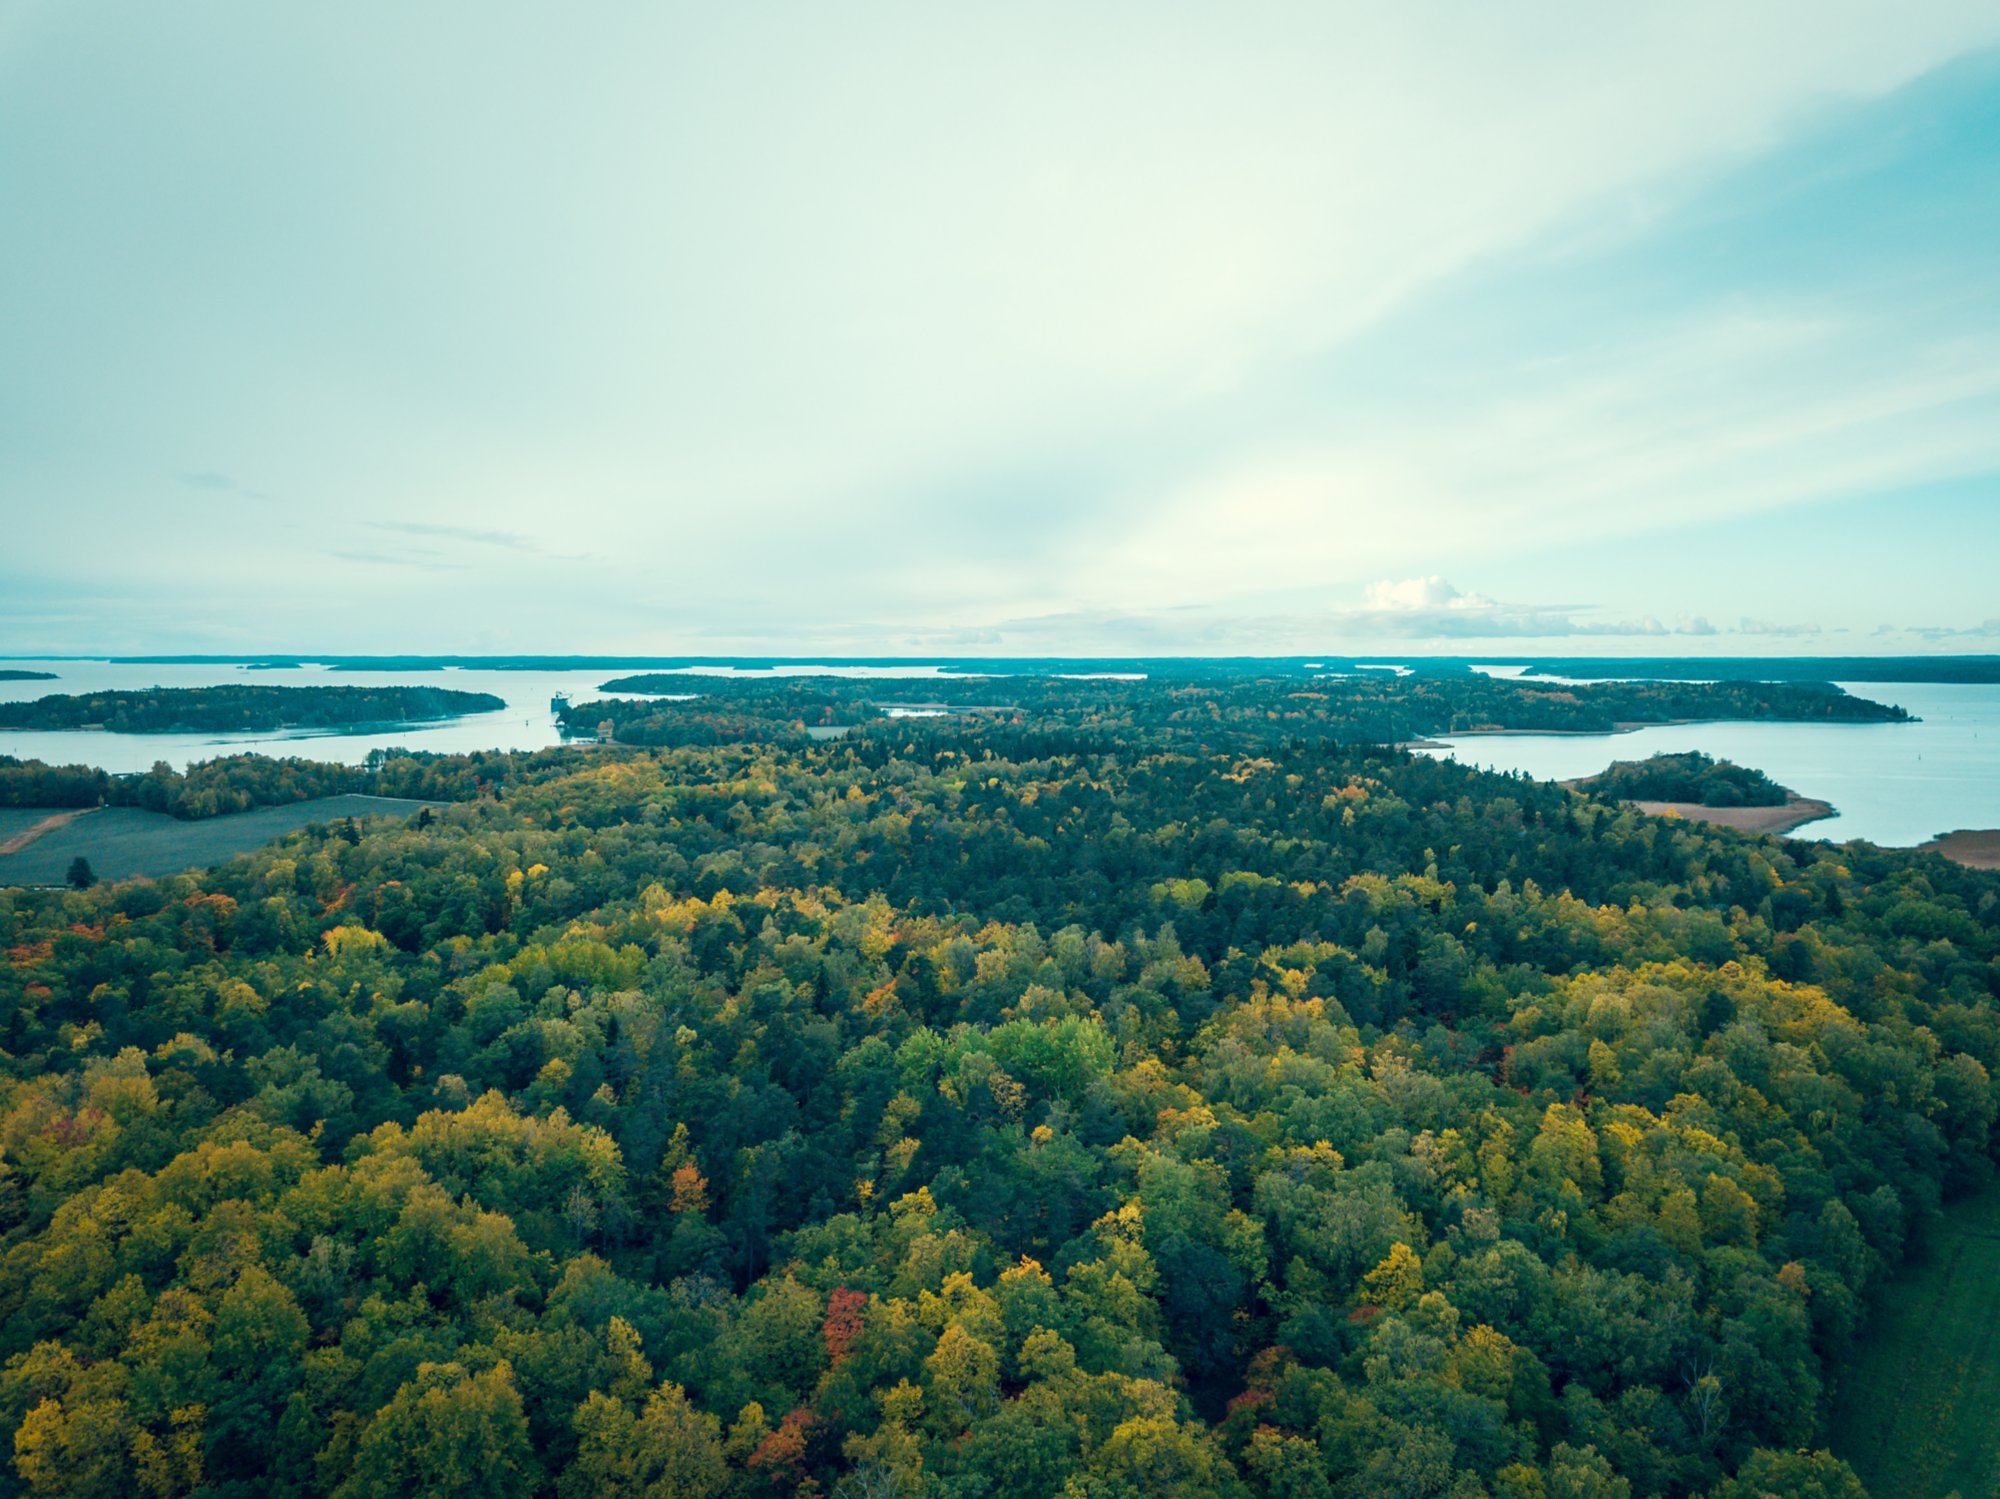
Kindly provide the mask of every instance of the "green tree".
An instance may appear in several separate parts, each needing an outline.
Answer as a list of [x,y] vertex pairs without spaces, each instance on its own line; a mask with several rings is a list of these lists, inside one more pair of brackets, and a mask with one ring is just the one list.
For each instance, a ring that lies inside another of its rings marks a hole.
[[426,1499],[482,1499],[530,1492],[540,1477],[520,1397],[509,1364],[502,1362],[481,1373],[470,1373],[459,1363],[426,1363],[362,1429],[351,1474],[336,1488],[336,1499],[394,1499],[398,1496],[422,1496]]
[[579,1443],[576,1461],[558,1480],[558,1492],[566,1499],[711,1499],[726,1487],[728,1474],[723,1454],[719,1419],[694,1408],[679,1385],[667,1384],[652,1392],[637,1415],[624,1403],[601,1392],[593,1392],[575,1413],[574,1426]]

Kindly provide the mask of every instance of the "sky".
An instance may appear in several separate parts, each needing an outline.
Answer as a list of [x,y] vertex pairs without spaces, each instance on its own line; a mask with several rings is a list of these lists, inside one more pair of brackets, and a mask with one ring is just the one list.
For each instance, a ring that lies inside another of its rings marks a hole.
[[128,3],[11,0],[0,6],[0,654],[190,651],[980,654],[1745,654],[2000,651],[2000,13],[1990,0],[1446,4],[625,5]]

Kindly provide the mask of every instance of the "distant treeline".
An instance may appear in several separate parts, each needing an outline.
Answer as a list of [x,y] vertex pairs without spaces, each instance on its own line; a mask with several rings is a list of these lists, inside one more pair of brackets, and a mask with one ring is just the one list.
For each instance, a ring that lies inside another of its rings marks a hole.
[[33,670],[8,668],[0,670],[0,681],[56,680],[56,673]]
[[1618,800],[1693,803],[1709,807],[1782,806],[1788,801],[1790,792],[1760,771],[1696,752],[1658,754],[1642,761],[1618,761],[1599,774],[1572,783],[1576,789]]
[[0,703],[0,728],[70,730],[94,727],[121,733],[232,732],[275,730],[288,727],[329,728],[385,723],[430,721],[504,708],[504,700],[494,695],[424,686],[355,687],[220,685],[207,687],[116,690],[80,695],[53,694],[30,702]]
[[169,655],[114,658],[116,664],[251,664],[253,669],[295,668],[309,662],[340,671],[397,671],[446,669],[569,671],[596,669],[627,671],[720,668],[749,671],[785,666],[936,667],[942,674],[996,676],[1099,673],[1137,673],[1166,678],[1297,675],[1352,671],[1394,661],[1419,675],[1456,675],[1491,665],[1522,667],[1531,675],[1593,679],[1672,678],[1688,680],[1835,681],[1883,683],[2000,683],[2000,655],[1590,658],[1397,655],[1390,653],[1356,657],[1320,654],[1283,657],[1147,657],[1091,658],[1007,656],[961,658],[796,656],[786,657],[539,655],[501,656],[352,656],[317,654],[259,656]]
[[180,773],[162,762],[141,776],[114,776],[84,765],[57,766],[0,755],[0,807],[93,807],[101,805],[135,807],[192,820],[347,793],[439,801],[469,801],[498,793],[510,772],[541,771],[556,763],[574,768],[578,751],[552,750],[538,755],[503,755],[498,752],[450,755],[407,752],[377,752],[359,767],[245,753],[195,764]]
[[2000,655],[1915,656],[1911,657],[1703,658],[1606,659],[1592,658],[1542,660],[1531,665],[1530,674],[1577,678],[1688,678],[1716,680],[1806,681],[1813,680],[1877,683],[2000,683]]
[[[1630,725],[1700,720],[1904,721],[1905,710],[1848,694],[1829,683],[1626,681],[1573,686],[1464,675],[1325,679],[1306,682],[1284,677],[1128,681],[1017,677],[998,680],[853,681],[821,678],[709,679],[694,699],[672,702],[622,698],[567,705],[557,711],[564,732],[644,746],[689,746],[796,740],[810,727],[879,722],[895,707],[936,706],[959,712],[976,711],[1028,727],[1110,732],[1133,744],[1194,734],[1210,745],[1263,740],[1275,734],[1352,743],[1393,743],[1437,735],[1492,731],[1607,732]],[[638,675],[607,681],[603,690],[630,693],[685,693],[691,680],[679,675]]]

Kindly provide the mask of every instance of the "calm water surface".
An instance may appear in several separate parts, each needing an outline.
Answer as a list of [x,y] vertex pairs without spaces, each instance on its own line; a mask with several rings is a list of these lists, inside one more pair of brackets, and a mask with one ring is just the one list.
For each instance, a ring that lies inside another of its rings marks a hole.
[[1639,760],[1656,753],[1696,750],[1758,769],[1802,795],[1833,803],[1838,815],[1800,828],[1793,836],[1841,841],[1860,837],[1886,846],[1908,846],[1959,828],[2000,828],[2000,684],[1843,684],[1853,695],[1899,704],[1923,720],[1912,724],[1805,724],[1732,722],[1655,727],[1614,735],[1480,735],[1452,737],[1434,751],[1470,764],[1547,779],[1568,779],[1593,774],[1615,760]]
[[[555,671],[469,669],[337,671],[313,664],[256,671],[234,662],[185,665],[123,664],[102,660],[8,660],[1,667],[56,672],[55,681],[0,681],[0,700],[30,700],[54,693],[77,695],[106,690],[234,684],[289,686],[427,685],[493,694],[508,703],[504,709],[426,725],[410,725],[366,733],[151,734],[133,735],[96,732],[0,730],[0,753],[57,764],[88,764],[116,773],[144,771],[161,761],[177,769],[222,755],[252,752],[358,765],[372,750],[402,747],[446,754],[488,749],[531,750],[562,742],[549,704],[561,692],[580,703],[605,698],[599,684],[638,672],[602,667]],[[740,678],[821,675],[855,678],[936,679],[943,666],[872,667],[785,665],[755,672],[731,667],[663,669],[659,674],[689,676],[689,692],[665,697],[698,695],[701,675]]]
[[[1614,759],[1637,759],[1663,751],[1699,750],[1762,770],[1801,794],[1832,802],[1839,815],[1804,827],[1794,836],[1908,845],[1956,828],[2000,828],[2000,685],[1850,684],[1851,693],[1900,704],[1923,719],[1915,724],[1716,723],[1652,728],[1616,735],[1492,735],[1451,737],[1433,751],[1479,766],[1565,780],[1600,771]],[[237,683],[280,685],[431,685],[497,694],[509,705],[501,710],[430,725],[370,733],[220,735],[0,731],[0,753],[64,764],[85,763],[116,772],[144,771],[160,760],[177,768],[225,754],[251,751],[357,764],[373,749],[401,747],[440,752],[537,749],[560,742],[549,701],[560,692],[581,703],[603,697],[598,685],[625,672],[603,668],[556,671],[460,669],[382,672],[331,671],[317,666],[250,671],[238,664],[135,665],[96,661],[6,661],[5,666],[54,671],[55,682],[0,682],[0,700],[151,686],[187,687]],[[784,667],[765,673],[732,669],[683,672],[698,692],[699,676],[826,675],[912,679],[935,678],[941,667]]]

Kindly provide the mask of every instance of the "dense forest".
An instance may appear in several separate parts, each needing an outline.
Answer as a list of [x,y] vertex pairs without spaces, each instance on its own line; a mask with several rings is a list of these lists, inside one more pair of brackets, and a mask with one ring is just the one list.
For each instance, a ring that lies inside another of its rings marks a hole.
[[1928,855],[1751,838],[1314,731],[1272,698],[1267,716],[1158,684],[1108,700],[1082,683],[1076,723],[1019,715],[869,722],[846,739],[381,760],[369,773],[456,804],[407,824],[317,827],[199,876],[0,896],[0,1424],[11,1437],[10,1492],[57,1495],[535,1495],[1590,1499],[1861,1495],[1820,1425],[1868,1302],[1947,1198],[1991,1183],[2000,1053],[2000,881]]
[[440,800],[466,800],[495,793],[508,775],[541,763],[537,755],[443,755],[395,750],[371,752],[359,767],[298,759],[239,754],[193,763],[182,773],[161,762],[145,774],[118,776],[84,765],[57,766],[0,755],[0,807],[74,808],[104,805],[135,807],[187,819],[214,817],[261,806],[284,805],[347,793]]
[[1617,682],[1570,686],[1464,674],[1301,679],[1221,675],[1199,678],[1136,681],[1039,677],[925,679],[920,682],[819,679],[695,679],[682,675],[641,675],[608,680],[602,690],[613,693],[698,695],[683,701],[613,698],[567,704],[558,713],[565,732],[639,746],[705,746],[806,736],[807,730],[868,722],[897,712],[940,708],[1018,723],[1061,723],[1083,731],[1118,736],[1193,732],[1252,746],[1276,734],[1372,743],[1404,742],[1434,735],[1502,730],[1604,732],[1634,725],[1714,719],[1905,722],[1907,712],[1824,683],[1700,682]]
[[53,694],[28,702],[0,702],[0,728],[59,730],[94,728],[127,733],[219,732],[265,731],[286,728],[331,728],[437,720],[503,708],[504,700],[491,694],[421,686],[357,687],[232,685],[114,690],[81,695]]
[[1571,783],[1577,790],[1615,799],[1691,803],[1709,807],[1784,806],[1790,792],[1758,770],[1717,759],[1698,751],[1656,754],[1643,761],[1615,761],[1604,771]]

